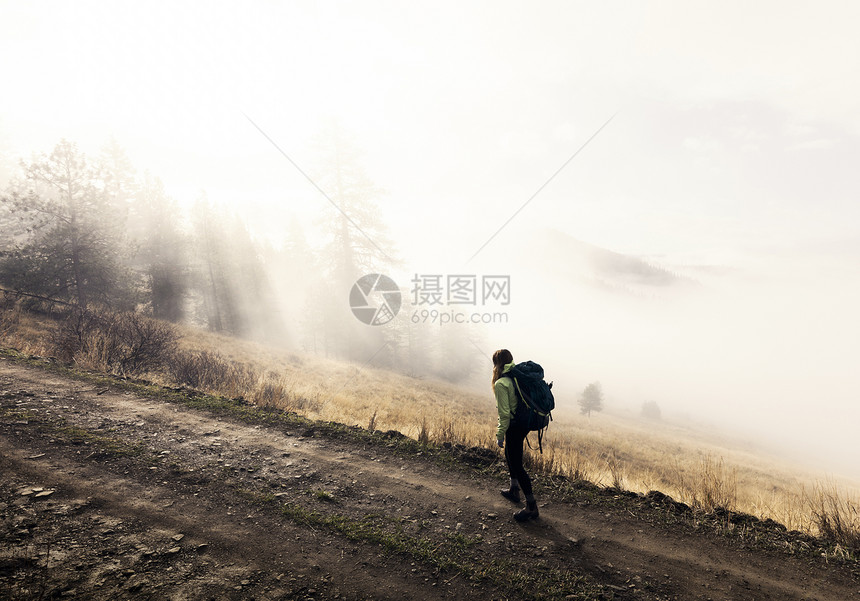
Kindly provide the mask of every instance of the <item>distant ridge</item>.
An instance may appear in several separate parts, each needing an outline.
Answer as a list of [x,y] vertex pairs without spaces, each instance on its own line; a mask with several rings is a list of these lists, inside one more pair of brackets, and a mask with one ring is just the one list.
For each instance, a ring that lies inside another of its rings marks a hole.
[[637,294],[657,293],[672,288],[691,288],[701,286],[697,280],[677,274],[664,267],[656,265],[637,257],[620,253],[587,243],[554,229],[546,229],[540,233],[530,245],[527,254],[531,259],[541,261],[557,276],[566,277],[600,289]]

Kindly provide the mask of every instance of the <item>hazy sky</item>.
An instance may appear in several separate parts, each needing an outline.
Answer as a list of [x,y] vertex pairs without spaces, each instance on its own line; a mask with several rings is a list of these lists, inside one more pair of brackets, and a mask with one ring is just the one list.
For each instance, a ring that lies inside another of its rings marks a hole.
[[[94,156],[111,135],[125,148],[136,167],[162,177],[170,194],[188,204],[201,192],[244,213],[258,234],[278,240],[292,213],[310,221],[327,203],[244,117],[246,113],[309,174],[321,168],[312,141],[327,124],[335,121],[352,137],[371,179],[388,192],[378,202],[407,271],[449,273],[459,268],[608,118],[615,117],[482,253],[477,267],[500,270],[512,238],[549,226],[588,243],[649,258],[682,271],[702,265],[725,267],[706,305],[689,305],[649,323],[653,332],[678,331],[661,348],[684,349],[677,364],[668,350],[656,354],[614,333],[609,344],[590,348],[595,373],[631,381],[616,388],[637,389],[634,366],[642,354],[660,357],[666,371],[653,375],[657,398],[685,395],[658,385],[684,369],[686,391],[702,386],[707,397],[749,390],[727,405],[742,412],[755,398],[770,397],[761,409],[785,414],[796,441],[802,426],[814,426],[818,453],[827,452],[829,431],[847,438],[857,421],[859,337],[860,183],[860,4],[853,2],[133,2],[0,2],[0,58],[5,86],[0,98],[0,152],[7,160],[50,149],[65,136]],[[619,308],[626,324],[643,323],[643,315]],[[860,456],[858,443],[839,442],[840,452]],[[824,408],[809,419],[809,402]]]
[[[389,192],[380,202],[405,256],[420,255],[404,241],[427,242],[427,224],[456,229],[453,257],[467,256],[517,208],[611,115],[618,116],[523,213],[524,221],[551,222],[581,239],[618,250],[646,254],[668,253],[685,261],[729,261],[748,249],[856,239],[858,170],[853,168],[860,148],[860,37],[860,6],[850,2],[656,3],[356,2],[207,3],[199,2],[2,2],[0,45],[6,90],[0,99],[0,127],[6,151],[15,156],[49,148],[64,136],[94,153],[111,134],[126,148],[137,166],[161,177],[176,197],[190,201],[204,188],[213,199],[254,204],[274,215],[286,205],[325,202],[241,115],[246,112],[306,171],[316,167],[310,139],[331,119],[352,134],[371,178]],[[418,205],[424,212],[419,224],[408,223]]]

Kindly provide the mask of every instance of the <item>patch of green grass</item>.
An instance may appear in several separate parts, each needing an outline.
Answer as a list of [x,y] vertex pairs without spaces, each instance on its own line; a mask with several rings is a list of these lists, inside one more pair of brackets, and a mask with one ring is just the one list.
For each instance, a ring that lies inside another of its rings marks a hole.
[[412,536],[404,532],[402,525],[398,523],[393,524],[393,528],[386,528],[384,522],[377,516],[369,515],[362,519],[355,519],[345,515],[311,510],[294,503],[287,503],[281,507],[281,513],[291,521],[302,525],[329,530],[344,536],[349,540],[381,546],[389,553],[409,555],[413,558],[442,570],[462,573],[460,558],[464,548],[459,540],[435,542],[429,538]]
[[551,566],[547,561],[531,558],[510,559],[506,557],[492,560],[485,566],[481,576],[492,581],[507,581],[509,588],[521,594],[520,598],[537,599],[567,599],[585,601],[604,598],[602,587],[596,583],[590,581],[588,577],[570,570],[564,570]]
[[143,444],[130,444],[122,440],[97,434],[76,426],[60,425],[49,425],[49,429],[55,438],[73,444],[86,444],[92,447],[101,454],[116,457],[139,457],[145,454],[146,448]]
[[74,445],[87,445],[100,454],[115,457],[138,457],[144,454],[145,446],[141,444],[130,444],[120,439],[94,433],[83,428],[66,424],[64,420],[60,419],[49,420],[38,414],[17,408],[0,407],[0,417],[25,420],[38,426],[39,431],[64,443]]
[[582,574],[554,567],[544,560],[532,558],[512,559],[476,552],[476,545],[482,541],[480,537],[470,537],[457,533],[446,533],[439,539],[411,534],[405,531],[403,521],[378,513],[367,514],[360,518],[308,508],[293,502],[281,504],[275,496],[236,487],[235,491],[255,505],[276,505],[283,517],[296,524],[337,534],[355,542],[382,547],[388,554],[404,556],[448,574],[461,576],[477,584],[488,584],[509,593],[512,598],[542,600],[571,598],[583,601],[601,598],[602,587]]
[[316,500],[323,502],[335,504],[337,501],[333,495],[327,491],[320,489],[312,492]]
[[315,528],[324,529],[344,536],[349,540],[381,546],[389,553],[405,555],[441,571],[460,575],[476,583],[488,583],[503,590],[509,591],[518,598],[541,599],[571,598],[584,600],[598,598],[602,589],[583,575],[550,566],[546,561],[497,559],[483,560],[484,554],[471,552],[481,539],[454,533],[445,534],[441,541],[424,536],[415,536],[404,531],[401,523],[379,516],[370,515],[361,520],[338,514],[328,514],[306,508],[292,502],[281,506],[281,513],[293,522]]

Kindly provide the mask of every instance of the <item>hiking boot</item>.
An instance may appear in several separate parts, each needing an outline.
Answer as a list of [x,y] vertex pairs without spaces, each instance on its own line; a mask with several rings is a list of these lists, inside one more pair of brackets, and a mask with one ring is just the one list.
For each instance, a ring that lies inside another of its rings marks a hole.
[[501,495],[513,503],[517,504],[521,501],[520,494],[520,489],[516,488],[509,489],[504,489],[500,491]]
[[519,522],[524,522],[533,519],[537,519],[539,516],[539,511],[536,502],[528,502],[526,508],[519,511],[514,514],[514,519]]

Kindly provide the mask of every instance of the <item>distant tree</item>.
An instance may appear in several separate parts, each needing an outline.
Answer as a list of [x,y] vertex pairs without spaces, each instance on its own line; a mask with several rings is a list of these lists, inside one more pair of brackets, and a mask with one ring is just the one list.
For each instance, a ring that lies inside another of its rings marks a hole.
[[16,245],[16,238],[26,231],[26,226],[23,225],[21,215],[16,215],[13,211],[8,195],[0,194],[0,262],[13,251]]
[[353,285],[361,276],[371,273],[384,273],[393,263],[393,243],[388,239],[385,224],[376,202],[383,192],[368,177],[361,165],[358,151],[341,128],[335,125],[326,130],[319,141],[321,159],[314,179],[330,201],[323,222],[325,242],[319,260],[321,284],[315,287],[312,300],[323,331],[316,338],[323,341],[325,353],[357,360],[366,360],[385,347],[400,346],[400,340],[393,340],[394,332],[385,331],[387,326],[369,326],[358,321],[352,313],[348,304],[349,295]]
[[262,257],[245,225],[236,215],[227,216],[209,202],[203,195],[196,204],[193,211],[194,235],[194,253],[193,280],[196,298],[201,299],[203,311],[202,321],[212,330],[241,336],[279,340],[283,334],[283,328],[274,293],[266,275]]
[[314,349],[316,334],[321,326],[318,313],[310,302],[314,289],[322,279],[319,272],[318,259],[309,244],[303,226],[296,217],[292,216],[280,248],[277,249],[267,244],[263,249],[264,260],[271,273],[276,273],[278,277],[273,277],[271,283],[279,300],[277,305],[282,312],[286,331],[285,336],[292,341],[296,341],[307,350]]
[[641,414],[642,417],[648,419],[661,420],[661,411],[656,401],[647,401],[642,403]]
[[603,407],[603,395],[601,386],[599,382],[593,382],[586,386],[579,400],[581,414],[590,416],[592,411],[600,412]]
[[62,140],[49,155],[43,155],[24,165],[26,179],[15,183],[3,198],[8,211],[17,217],[14,245],[7,250],[0,265],[0,281],[17,289],[76,301],[78,305],[85,308],[92,302],[123,308],[129,306],[128,282],[122,269],[123,240],[125,223],[123,212],[107,194],[100,173],[88,163],[85,156],[70,142]]
[[112,137],[102,149],[98,162],[100,174],[103,183],[104,191],[113,204],[119,207],[126,207],[135,200],[138,186],[135,176],[135,170],[123,147]]
[[328,276],[352,284],[359,276],[391,266],[392,261],[393,245],[387,234],[387,228],[376,201],[385,193],[371,181],[361,164],[359,152],[342,128],[335,124],[327,128],[318,139],[320,158],[315,180],[333,205],[329,203],[323,221],[326,240],[322,255],[322,267]]
[[0,187],[4,188],[9,184],[12,177],[16,170],[16,160],[10,144],[11,137],[3,121],[3,117],[0,115]]
[[228,272],[227,288],[233,333],[258,339],[280,340],[285,333],[274,289],[272,287],[264,265],[261,250],[244,223],[234,214],[226,231],[229,244],[229,256],[226,265]]
[[423,328],[423,336],[432,344],[435,351],[432,364],[429,368],[435,376],[457,384],[465,384],[479,371],[481,363],[487,360],[485,356],[480,349],[484,346],[483,332],[472,324],[445,324],[442,328],[433,323],[430,327],[425,323]]
[[189,240],[179,223],[177,206],[174,200],[168,196],[161,181],[146,173],[139,187],[135,192],[135,200],[130,207],[129,234],[133,243],[133,266],[140,275],[146,301],[154,317],[175,322],[182,321],[188,288],[189,264]]
[[[412,377],[426,377],[432,374],[437,376],[436,367],[440,362],[439,358],[442,354],[438,338],[438,327],[430,328],[426,324],[410,319],[402,320],[401,331],[401,337],[403,342],[400,357],[401,364],[399,367]],[[404,296],[408,295],[408,291],[404,291]],[[445,361],[451,361],[448,356]]]
[[204,192],[195,203],[192,211],[194,231],[194,286],[202,301],[204,312],[203,321],[211,331],[234,333],[235,324],[233,320],[236,311],[232,301],[232,285],[230,281],[230,259],[229,240],[227,232],[226,219],[209,201]]
[[196,201],[192,210],[194,233],[194,272],[193,285],[201,301],[203,311],[202,320],[210,330],[220,332],[225,330],[223,312],[222,289],[225,285],[223,274],[224,259],[222,250],[224,246],[223,234],[217,215],[204,192]]

